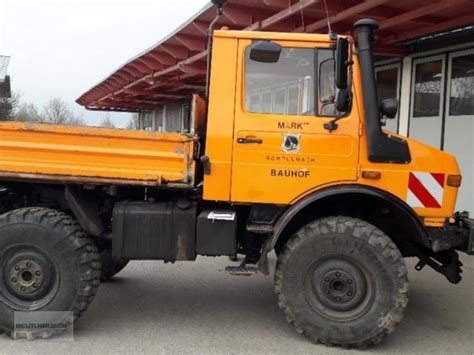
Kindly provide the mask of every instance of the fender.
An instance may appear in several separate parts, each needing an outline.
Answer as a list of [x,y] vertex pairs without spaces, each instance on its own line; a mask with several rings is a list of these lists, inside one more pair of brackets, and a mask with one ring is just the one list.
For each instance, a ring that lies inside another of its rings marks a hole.
[[270,246],[274,248],[279,238],[285,229],[293,219],[296,216],[307,207],[314,203],[323,199],[339,195],[352,194],[361,194],[375,197],[383,200],[391,204],[399,213],[403,214],[412,225],[413,228],[417,231],[417,235],[421,237],[427,237],[427,232],[421,220],[417,215],[414,210],[403,201],[397,197],[385,191],[366,186],[353,184],[355,185],[349,185],[328,187],[313,193],[305,197],[293,205],[284,212],[275,225],[272,240]]

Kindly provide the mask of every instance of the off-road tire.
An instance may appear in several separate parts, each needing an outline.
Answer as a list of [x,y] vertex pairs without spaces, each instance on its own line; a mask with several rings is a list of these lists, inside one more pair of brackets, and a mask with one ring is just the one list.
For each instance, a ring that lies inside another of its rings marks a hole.
[[304,226],[288,241],[278,259],[275,275],[275,288],[280,308],[284,311],[287,321],[293,325],[299,333],[304,335],[314,342],[351,348],[366,348],[382,341],[383,337],[393,332],[395,327],[401,320],[408,301],[408,283],[407,272],[404,260],[399,250],[389,237],[376,227],[359,219],[338,216],[319,219]]
[[[8,212],[0,216],[0,330],[13,338],[23,338],[27,339],[46,338],[58,333],[58,329],[42,329],[14,330],[14,315],[16,311],[24,312],[49,311],[73,312],[74,320],[78,319],[92,301],[100,283],[100,259],[95,242],[87,236],[75,219],[64,213],[55,210],[43,208],[24,208]],[[13,283],[15,270],[25,270],[30,273],[27,279],[23,279],[23,274],[19,275],[21,282]],[[32,275],[37,277],[36,288],[27,282]],[[54,322],[65,322],[64,314],[55,318]],[[27,270],[28,264],[33,268]]]
[[110,248],[105,248],[100,250],[101,272],[101,281],[107,281],[113,278],[117,274],[123,270],[128,264],[130,260],[117,260],[112,257],[112,252]]

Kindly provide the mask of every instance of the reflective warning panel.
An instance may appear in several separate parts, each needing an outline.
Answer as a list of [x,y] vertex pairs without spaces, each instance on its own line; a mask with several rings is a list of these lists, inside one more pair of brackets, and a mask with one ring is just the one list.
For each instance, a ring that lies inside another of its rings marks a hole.
[[441,173],[411,172],[409,175],[409,180],[407,198],[407,202],[411,207],[426,208],[439,208],[442,206],[444,189],[445,174]]

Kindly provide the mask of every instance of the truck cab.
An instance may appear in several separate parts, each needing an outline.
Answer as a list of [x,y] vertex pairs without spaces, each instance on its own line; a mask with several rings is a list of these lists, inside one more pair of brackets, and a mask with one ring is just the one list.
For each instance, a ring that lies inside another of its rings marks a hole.
[[[432,224],[437,217],[440,224],[453,215],[458,186],[447,185],[448,176],[460,176],[460,171],[453,156],[408,138],[386,133],[395,142],[402,142],[404,157],[390,156],[372,159],[368,155],[368,141],[375,138],[368,136],[363,91],[365,87],[355,47],[351,38],[348,57],[352,64],[347,69],[347,87],[341,89],[336,86],[336,43],[329,35],[228,31],[215,31],[214,36],[214,47],[206,141],[206,152],[213,171],[204,177],[204,199],[237,203],[267,203],[290,205],[318,190],[329,186],[358,184],[387,191],[414,208],[420,216],[429,219]],[[261,41],[270,41],[282,48],[277,62],[259,62],[251,58],[252,46]],[[347,90],[349,99],[344,111],[337,110],[337,95],[343,90]],[[413,182],[411,192],[409,185],[416,179],[426,184],[427,193],[420,193]],[[336,119],[338,124],[332,129],[327,126]],[[383,113],[377,112],[377,121],[382,121]]]

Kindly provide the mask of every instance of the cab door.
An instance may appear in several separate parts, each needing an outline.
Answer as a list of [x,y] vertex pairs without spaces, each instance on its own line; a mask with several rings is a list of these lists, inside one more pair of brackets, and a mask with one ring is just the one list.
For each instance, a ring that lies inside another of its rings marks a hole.
[[354,109],[337,122],[338,128],[330,133],[323,125],[337,116],[334,101],[335,94],[333,52],[329,47],[329,43],[312,43],[292,41],[274,41],[283,47],[278,63],[262,63],[250,59],[251,40],[239,40],[236,102],[235,107],[231,198],[233,202],[288,204],[310,191],[325,184],[357,180],[359,136],[359,118],[354,104]]

